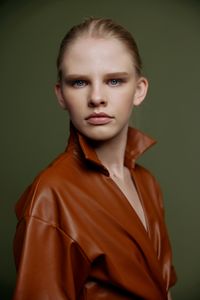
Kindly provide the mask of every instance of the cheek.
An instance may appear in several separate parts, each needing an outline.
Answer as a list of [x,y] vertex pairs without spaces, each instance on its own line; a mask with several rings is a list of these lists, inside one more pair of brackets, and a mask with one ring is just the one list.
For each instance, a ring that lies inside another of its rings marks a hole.
[[124,88],[118,89],[116,88],[115,92],[115,96],[117,96],[118,98],[122,97],[120,98],[126,99],[128,100],[133,99],[133,98],[135,94],[135,90],[134,86],[130,85],[128,87],[126,86],[122,87]]
[[82,90],[78,90],[72,91],[74,90],[69,90],[65,89],[63,96],[64,95],[65,102],[67,105],[68,109],[73,111],[80,110],[81,106],[83,106],[85,101],[85,96]]
[[74,99],[73,94],[65,90],[63,92],[63,96],[65,104],[66,104],[66,108],[70,114],[74,109],[75,103]]
[[116,93],[116,97],[114,97],[114,101],[116,101],[117,102],[119,107],[122,107],[123,110],[130,109],[133,107],[134,93],[135,92],[133,92],[124,91],[120,93]]
[[75,118],[82,115],[83,109],[81,105],[80,101],[76,101],[75,99],[71,99],[67,101],[67,109],[70,116]]
[[76,108],[76,104],[75,106],[70,100],[67,105],[68,111],[70,115],[76,115],[79,110]]

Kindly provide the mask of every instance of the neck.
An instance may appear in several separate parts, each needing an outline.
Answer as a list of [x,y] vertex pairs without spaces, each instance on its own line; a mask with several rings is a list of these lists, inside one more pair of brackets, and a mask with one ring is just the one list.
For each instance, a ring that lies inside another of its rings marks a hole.
[[118,135],[110,140],[103,142],[99,143],[95,146],[95,150],[98,156],[98,157],[104,166],[108,169],[110,174],[115,177],[120,178],[124,178],[124,174],[125,170],[124,165],[124,159],[127,140],[127,136],[128,126],[126,126]]

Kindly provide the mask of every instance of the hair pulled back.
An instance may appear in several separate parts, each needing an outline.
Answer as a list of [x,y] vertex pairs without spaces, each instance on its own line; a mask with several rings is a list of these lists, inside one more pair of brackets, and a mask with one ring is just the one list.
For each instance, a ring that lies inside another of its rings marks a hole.
[[62,40],[61,43],[57,59],[58,80],[62,80],[62,62],[64,54],[73,42],[77,39],[84,36],[96,38],[115,38],[123,43],[132,56],[134,65],[136,69],[138,75],[140,76],[142,71],[142,63],[136,42],[130,32],[120,25],[116,23],[111,19],[97,18],[90,17],[79,24],[72,27],[67,33]]

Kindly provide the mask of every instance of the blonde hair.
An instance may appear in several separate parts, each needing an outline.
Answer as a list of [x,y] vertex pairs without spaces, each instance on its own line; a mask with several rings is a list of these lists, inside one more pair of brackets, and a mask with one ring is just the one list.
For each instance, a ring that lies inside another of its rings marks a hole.
[[136,69],[138,75],[140,76],[142,71],[142,63],[136,42],[130,32],[120,25],[116,23],[111,19],[97,18],[90,17],[81,23],[72,27],[66,34],[62,40],[60,45],[59,54],[58,52],[57,62],[58,80],[62,80],[62,71],[61,67],[64,54],[72,43],[78,38],[83,36],[87,36],[97,38],[115,38],[121,41],[126,47],[132,56],[134,65]]

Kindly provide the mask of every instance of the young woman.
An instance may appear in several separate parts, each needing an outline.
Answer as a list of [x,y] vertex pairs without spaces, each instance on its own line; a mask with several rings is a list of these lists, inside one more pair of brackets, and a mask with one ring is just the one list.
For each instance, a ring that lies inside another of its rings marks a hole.
[[133,108],[143,101],[147,92],[148,82],[141,74],[141,61],[135,41],[129,32],[111,20],[91,18],[72,28],[63,39],[57,60],[58,80],[55,90],[60,106],[69,112],[71,128],[68,146],[65,153],[61,154],[49,167],[40,174],[22,196],[16,207],[18,221],[14,245],[15,259],[18,272],[14,300],[58,300],[71,299],[107,300],[130,299],[163,300],[169,297],[169,288],[176,282],[176,275],[172,265],[172,254],[164,219],[162,199],[159,187],[153,176],[145,169],[136,163],[137,158],[154,143],[152,139],[135,129],[131,129],[128,124]]

